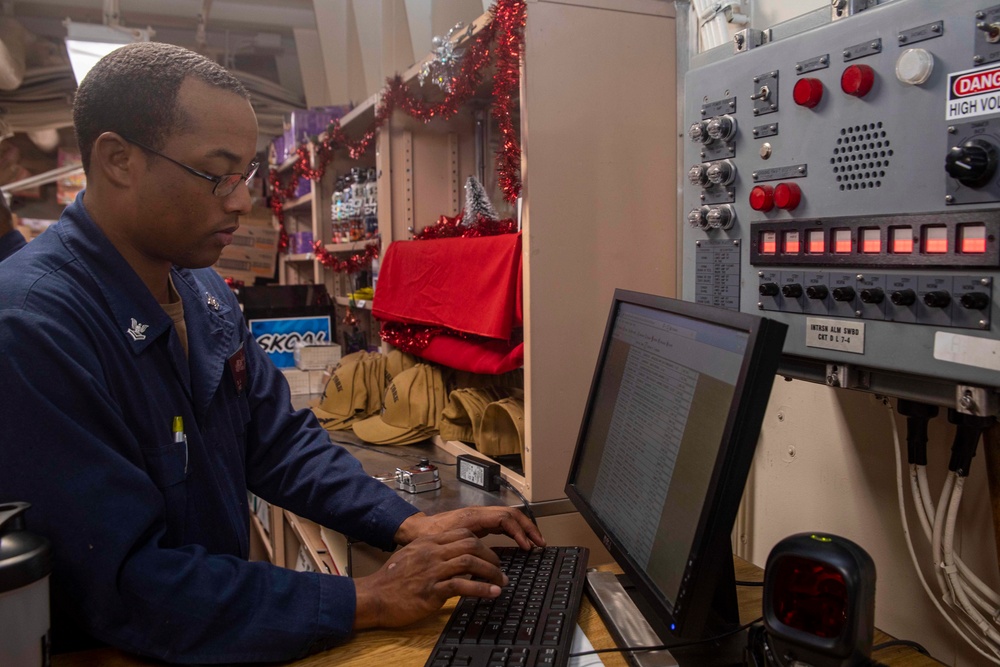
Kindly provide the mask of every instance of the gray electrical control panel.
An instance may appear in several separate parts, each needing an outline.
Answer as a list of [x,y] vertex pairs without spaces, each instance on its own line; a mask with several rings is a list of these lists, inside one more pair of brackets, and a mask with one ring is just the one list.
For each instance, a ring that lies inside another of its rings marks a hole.
[[1000,376],[1000,293],[995,284],[1000,275],[1000,7],[963,0],[894,0],[881,2],[833,3],[824,16],[737,36],[735,43],[695,57],[685,78],[683,132],[683,298],[769,316],[789,324],[782,372],[796,377],[955,404],[972,412],[995,412]]

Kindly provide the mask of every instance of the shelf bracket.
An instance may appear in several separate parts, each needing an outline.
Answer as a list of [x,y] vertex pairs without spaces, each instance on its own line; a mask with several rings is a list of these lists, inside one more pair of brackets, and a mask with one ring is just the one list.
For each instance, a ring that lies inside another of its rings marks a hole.
[[405,201],[404,224],[405,228],[411,235],[418,231],[414,229],[415,219],[414,215],[413,186],[413,135],[411,131],[407,130],[403,132],[403,151],[404,193]]
[[459,170],[459,139],[457,133],[449,133],[448,138],[448,142],[451,182],[451,211],[460,211],[460,192],[461,186]]

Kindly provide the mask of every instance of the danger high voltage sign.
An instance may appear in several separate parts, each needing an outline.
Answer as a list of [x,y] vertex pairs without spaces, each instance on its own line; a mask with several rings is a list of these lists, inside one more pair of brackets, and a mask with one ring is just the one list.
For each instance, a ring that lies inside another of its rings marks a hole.
[[948,121],[995,113],[1000,113],[1000,65],[986,70],[971,70],[949,74],[949,83],[946,112],[946,117]]

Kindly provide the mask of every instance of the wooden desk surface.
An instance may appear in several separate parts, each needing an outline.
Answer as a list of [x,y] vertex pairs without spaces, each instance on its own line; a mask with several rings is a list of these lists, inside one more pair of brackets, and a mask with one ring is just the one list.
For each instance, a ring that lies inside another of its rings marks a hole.
[[[379,664],[395,667],[422,667],[457,601],[454,597],[438,613],[404,629],[363,631],[346,645],[287,664],[296,667],[368,667]],[[113,649],[100,649],[78,653],[53,656],[52,667],[133,667],[162,665],[158,662],[134,657]],[[606,627],[587,597],[583,598],[578,623],[595,648],[614,648],[614,643]],[[892,647],[878,652],[873,656],[879,662],[890,667],[902,666],[931,667],[944,664],[926,657],[907,647]],[[760,617],[762,604],[762,587],[739,587],[741,622],[746,623]],[[762,572],[761,568],[735,557],[737,580],[760,580]],[[627,667],[627,663],[620,653],[601,654],[601,659],[607,667]],[[893,638],[876,629],[874,644],[880,644]],[[616,566],[601,566],[601,570],[620,571]]]

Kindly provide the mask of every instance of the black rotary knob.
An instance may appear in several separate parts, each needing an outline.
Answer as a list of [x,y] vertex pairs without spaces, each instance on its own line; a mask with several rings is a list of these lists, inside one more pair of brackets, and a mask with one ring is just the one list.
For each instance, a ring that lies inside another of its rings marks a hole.
[[948,291],[940,290],[934,290],[926,293],[923,298],[925,305],[932,308],[945,308],[951,303],[951,297]]
[[870,304],[880,304],[884,299],[884,293],[882,289],[872,287],[874,288],[866,288],[860,291],[860,298],[863,303]]
[[798,298],[802,296],[803,291],[801,285],[796,283],[790,283],[782,286],[781,290],[784,297],[789,298]]
[[759,294],[762,296],[771,297],[776,296],[779,292],[779,288],[777,284],[772,282],[764,282],[759,285]]
[[890,296],[890,301],[897,306],[909,306],[914,304],[916,300],[916,294],[914,290],[910,289],[903,289],[892,292]]
[[992,143],[980,138],[974,138],[950,149],[946,157],[945,169],[948,174],[964,185],[973,188],[979,188],[988,184],[996,172],[998,160],[998,153],[996,148]]
[[847,286],[835,287],[832,293],[834,301],[843,302],[852,301],[855,297],[855,291],[853,287]]
[[984,310],[990,306],[990,298],[986,293],[980,292],[970,292],[962,295],[959,300],[962,307],[967,309]]
[[823,285],[811,285],[806,288],[806,295],[809,299],[822,300],[826,298],[829,292],[827,287]]

